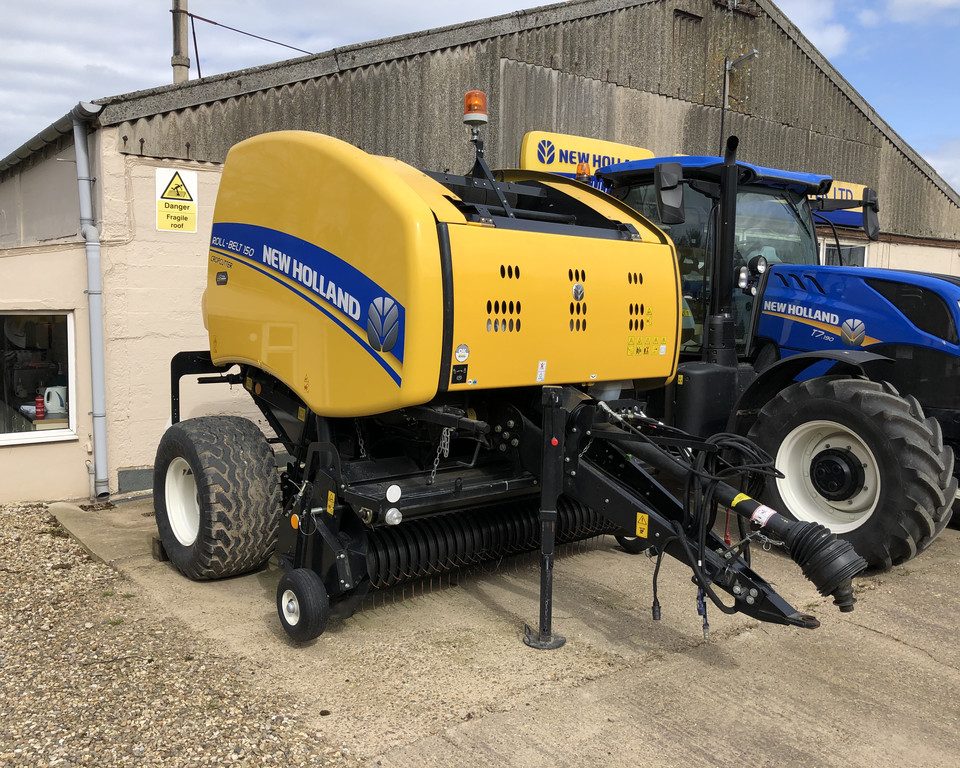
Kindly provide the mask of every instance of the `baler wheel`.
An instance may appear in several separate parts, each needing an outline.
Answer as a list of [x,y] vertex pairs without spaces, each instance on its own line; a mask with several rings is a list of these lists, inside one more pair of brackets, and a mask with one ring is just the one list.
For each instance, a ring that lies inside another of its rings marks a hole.
[[158,448],[154,469],[154,504],[159,535],[170,561],[185,575],[194,580],[203,580],[237,575],[257,568],[268,559],[275,545],[280,509],[280,491],[274,453],[258,427],[247,419],[231,416],[210,416],[178,422],[165,432]]
[[316,638],[326,629],[330,615],[329,597],[320,576],[309,568],[297,568],[286,573],[281,577],[277,590],[277,604],[278,614],[284,629],[290,638],[298,642],[307,642]]
[[636,536],[632,536],[624,534],[616,534],[615,539],[624,551],[632,555],[641,554],[652,546],[646,540]]
[[792,519],[820,523],[849,543],[873,568],[886,569],[907,561],[931,544],[949,520],[956,483],[951,474],[953,462],[952,448],[944,447],[938,424],[925,418],[915,398],[902,398],[890,383],[839,376],[825,376],[792,384],[773,397],[762,409],[748,435],[774,458],[777,467],[786,477],[768,480],[760,500]]

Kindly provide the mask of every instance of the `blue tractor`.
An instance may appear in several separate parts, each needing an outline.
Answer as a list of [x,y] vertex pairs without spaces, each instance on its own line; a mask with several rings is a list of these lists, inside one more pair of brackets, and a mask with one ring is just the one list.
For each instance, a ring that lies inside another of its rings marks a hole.
[[820,265],[815,221],[826,211],[862,206],[863,226],[871,240],[879,236],[877,195],[867,188],[861,201],[827,201],[830,177],[765,168],[736,161],[737,139],[729,139],[724,158],[695,156],[645,159],[609,166],[596,172],[610,192],[667,230],[676,245],[683,279],[685,332],[678,381],[648,402],[648,414],[702,437],[726,430],[748,436],[773,457],[782,477],[768,477],[759,498],[793,519],[821,523],[846,540],[874,567],[884,569],[908,560],[928,547],[950,520],[957,489],[953,448],[960,443],[960,280],[952,277],[882,269]]

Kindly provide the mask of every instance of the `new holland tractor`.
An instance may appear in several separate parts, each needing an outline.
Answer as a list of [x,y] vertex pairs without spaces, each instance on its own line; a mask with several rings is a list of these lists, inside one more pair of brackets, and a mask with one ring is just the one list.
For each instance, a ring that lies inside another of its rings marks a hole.
[[[274,553],[284,572],[277,589],[277,613],[288,636],[302,642],[322,634],[330,616],[348,617],[370,592],[504,555],[540,548],[541,570],[540,627],[525,634],[528,645],[548,649],[564,642],[550,627],[554,544],[612,532],[632,546],[679,559],[690,567],[706,632],[706,605],[792,626],[816,627],[817,620],[792,608],[749,565],[749,542],[779,540],[812,583],[846,612],[854,607],[851,579],[867,566],[850,545],[815,523],[790,521],[749,495],[774,468],[753,443],[732,434],[695,439],[644,414],[640,401],[676,378],[681,330],[681,281],[675,248],[665,233],[627,205],[580,183],[537,172],[488,170],[478,130],[486,115],[478,95],[468,97],[465,121],[472,126],[477,158],[469,175],[423,172],[395,159],[373,156],[332,137],[294,130],[260,135],[233,146],[226,160],[216,203],[203,308],[210,349],[178,353],[172,362],[171,422],[156,451],[154,495],[160,540],[167,558],[190,579],[221,578],[258,568]],[[251,420],[225,415],[180,420],[180,380],[242,385],[265,416],[270,438]],[[731,509],[742,523],[740,540],[727,542],[711,532],[719,505]],[[688,482],[690,492],[674,497],[660,481],[668,477]],[[291,457],[278,471],[276,447]]]
[[725,157],[657,157],[611,165],[596,172],[613,195],[664,228],[677,248],[687,329],[676,380],[647,403],[647,413],[699,436],[725,430],[749,436],[774,459],[780,474],[766,476],[759,498],[791,519],[820,523],[850,543],[875,568],[904,563],[931,544],[950,519],[957,488],[952,447],[960,444],[960,396],[954,383],[960,373],[960,280],[952,277],[881,269],[820,265],[815,223],[820,212],[862,205],[863,226],[872,240],[878,235],[877,196],[867,188],[862,202],[824,200],[833,180],[826,176],[760,167],[736,160],[737,139],[730,139]]

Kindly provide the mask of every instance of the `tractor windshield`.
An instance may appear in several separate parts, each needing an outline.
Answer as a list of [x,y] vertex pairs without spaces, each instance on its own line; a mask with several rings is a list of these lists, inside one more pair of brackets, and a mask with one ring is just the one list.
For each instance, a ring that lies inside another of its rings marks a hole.
[[[652,180],[614,189],[613,194],[668,232],[676,247],[682,280],[686,329],[683,352],[699,352],[703,341],[703,323],[709,308],[709,295],[716,230],[716,198],[719,189],[717,185],[691,181],[684,188],[685,222],[667,226],[659,220],[654,185]],[[763,255],[769,263],[816,264],[818,251],[810,206],[806,197],[790,190],[760,186],[741,186],[738,191],[734,262],[729,268],[736,269],[748,264],[753,256]],[[753,299],[736,289],[733,303],[738,345],[742,350],[750,321]]]
[[782,263],[812,265],[817,263],[817,249],[811,212],[807,198],[791,191],[757,187],[743,187],[738,191],[736,233],[737,259],[747,263],[754,255],[764,255],[769,263]]

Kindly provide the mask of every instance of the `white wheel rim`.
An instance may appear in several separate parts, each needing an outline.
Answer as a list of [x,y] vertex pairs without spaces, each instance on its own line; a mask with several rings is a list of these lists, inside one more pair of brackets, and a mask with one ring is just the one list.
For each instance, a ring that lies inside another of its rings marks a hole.
[[196,540],[199,532],[200,518],[200,507],[196,479],[190,466],[185,459],[178,457],[171,461],[168,467],[165,480],[165,494],[167,518],[173,533],[179,543],[184,546],[191,546]]
[[282,593],[281,600],[281,608],[284,620],[289,626],[296,626],[300,619],[300,608],[298,599],[293,590],[287,589]]
[[[821,523],[835,533],[849,532],[863,525],[875,511],[880,498],[881,484],[875,456],[863,440],[847,427],[834,421],[818,420],[804,423],[794,429],[785,437],[777,453],[776,466],[786,477],[777,480],[778,490],[790,513],[799,520]],[[811,464],[823,451],[838,449],[856,457],[863,471],[863,481],[858,492],[845,499],[832,500],[821,494],[811,478]]]

